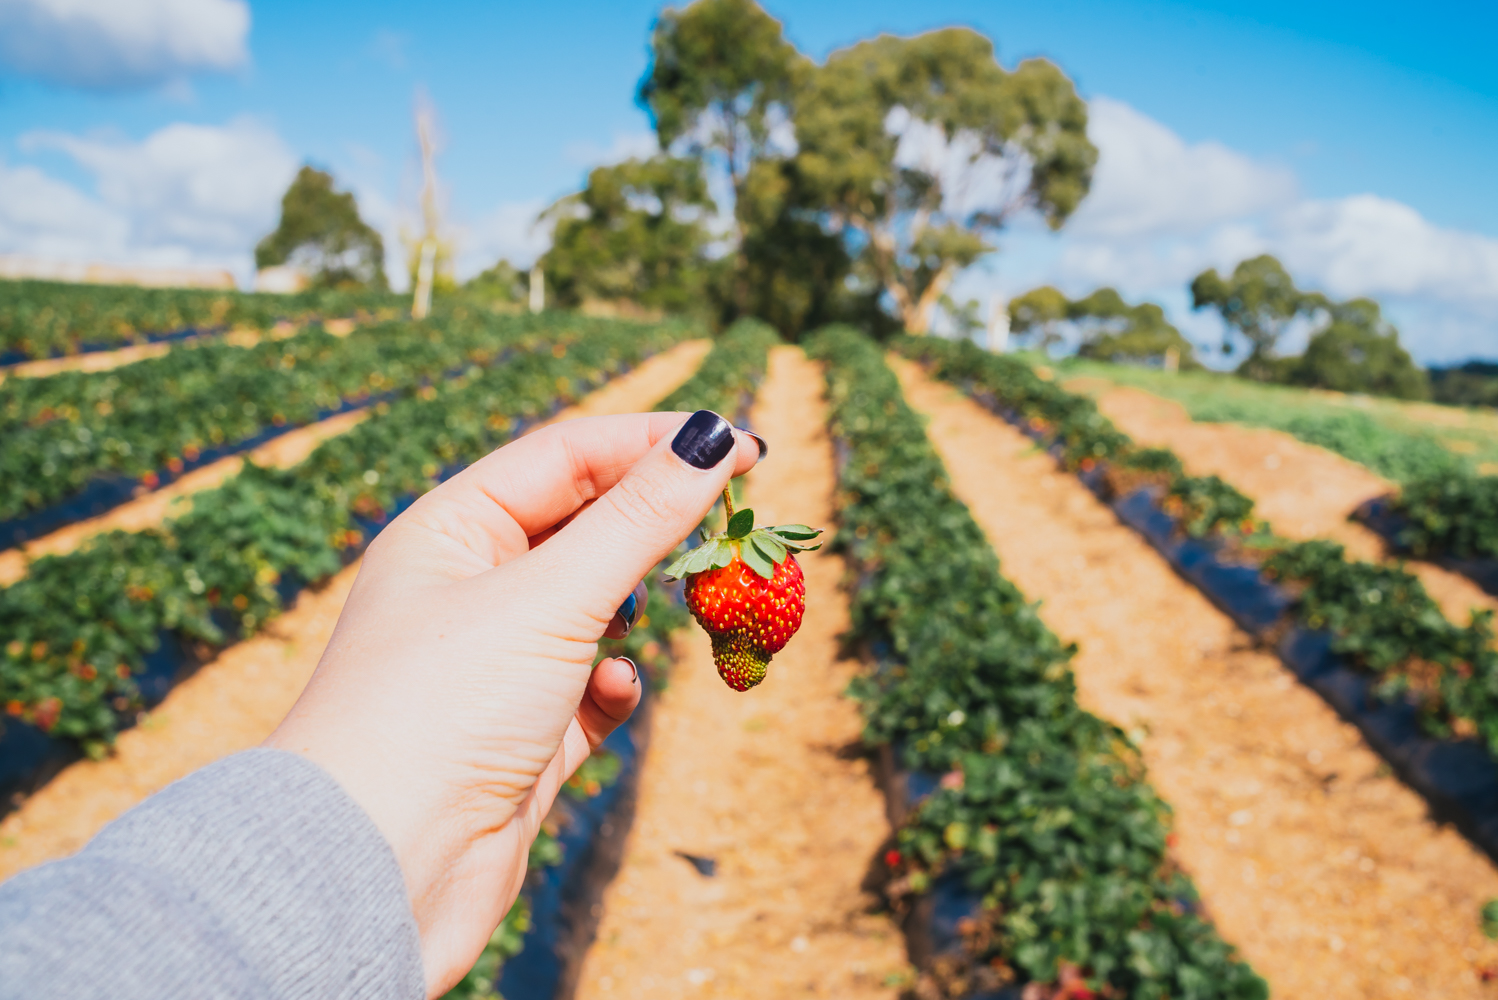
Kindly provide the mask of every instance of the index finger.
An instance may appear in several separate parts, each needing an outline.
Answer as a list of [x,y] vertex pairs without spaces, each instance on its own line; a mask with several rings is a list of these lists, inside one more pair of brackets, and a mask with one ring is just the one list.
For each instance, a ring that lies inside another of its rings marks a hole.
[[[540,535],[615,485],[657,442],[674,434],[690,415],[679,411],[580,418],[549,425],[503,446],[422,497],[404,515],[416,523],[457,539],[493,566],[528,550],[530,537]],[[739,432],[734,476],[745,473],[755,464],[759,448],[747,434]]]

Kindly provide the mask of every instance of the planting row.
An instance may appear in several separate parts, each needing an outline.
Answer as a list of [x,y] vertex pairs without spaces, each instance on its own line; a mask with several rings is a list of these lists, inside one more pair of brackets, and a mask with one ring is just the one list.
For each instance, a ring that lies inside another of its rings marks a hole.
[[244,326],[266,329],[281,319],[344,316],[382,312],[392,315],[402,307],[405,298],[382,293],[315,291],[291,295],[251,294],[222,290],[140,288],[133,286],[83,285],[31,280],[0,280],[0,363],[117,347],[121,344],[187,334],[209,328]]
[[1493,561],[1488,570],[1498,580],[1498,476],[1478,474],[1476,463],[1497,456],[1491,434],[1484,434],[1480,426],[1443,430],[1444,435],[1454,437],[1453,446],[1473,451],[1473,458],[1455,452],[1429,427],[1399,413],[1395,404],[1371,402],[1372,413],[1310,397],[1304,391],[1263,386],[1224,376],[1201,373],[1164,377],[1159,373],[1070,361],[1063,369],[1135,385],[1182,403],[1196,421],[1235,423],[1273,428],[1348,458],[1399,484],[1399,493],[1378,505],[1393,518],[1372,518],[1373,526],[1382,530],[1397,547],[1423,558]]
[[941,994],[956,996],[1032,983],[1048,987],[1042,995],[1265,998],[1268,988],[1198,914],[1194,888],[1168,857],[1169,809],[1144,780],[1138,752],[1120,730],[1079,708],[1068,662],[1073,653],[1046,628],[1022,594],[1001,575],[997,559],[967,509],[951,493],[943,467],[874,344],[850,329],[832,329],[814,338],[811,353],[829,362],[828,389],[839,456],[839,529],[834,543],[858,574],[852,597],[853,638],[878,666],[854,685],[866,719],[866,740],[889,747],[904,788],[921,796],[899,818],[896,847],[886,855],[888,898],[926,923],[928,971]]
[[[1292,615],[1305,630],[1330,632],[1332,652],[1375,679],[1374,694],[1385,703],[1408,703],[1417,710],[1422,728],[1436,738],[1479,738],[1491,754],[1498,755],[1498,651],[1493,645],[1492,612],[1476,612],[1465,627],[1448,620],[1417,578],[1400,566],[1349,560],[1342,546],[1322,539],[1296,543],[1274,536],[1269,525],[1252,517],[1252,501],[1216,477],[1186,477],[1176,456],[1165,449],[1139,449],[1098,412],[1092,401],[1039,378],[1024,362],[984,352],[971,345],[908,337],[897,344],[901,351],[932,366],[934,375],[964,386],[1025,424],[1030,432],[1053,447],[1064,464],[1091,477],[1107,497],[1127,497],[1142,488],[1152,494],[1188,537],[1209,539],[1233,561],[1257,569],[1248,573],[1287,585]],[[1266,631],[1277,622],[1284,603],[1250,579],[1242,590],[1246,600],[1259,602],[1257,609],[1240,608],[1235,616],[1258,631]]]
[[0,384],[0,543],[14,544],[127,499],[135,490],[152,488],[187,470],[340,411],[412,391],[470,364],[492,364],[505,343],[526,335],[601,328],[601,321],[560,317],[499,317],[458,312],[439,323],[393,322],[359,329],[342,339],[314,327],[290,339],[244,348],[218,342],[182,346],[165,356],[100,373],[65,372],[44,379],[12,379]]
[[[549,997],[559,995],[558,984],[574,982],[579,963],[597,927],[594,906],[617,867],[617,849],[627,831],[641,746],[646,736],[650,693],[664,686],[670,661],[671,633],[689,622],[679,583],[665,584],[662,572],[668,558],[646,580],[650,595],[646,612],[630,635],[621,641],[604,640],[598,657],[626,655],[644,668],[651,682],[635,716],[605,744],[605,753],[590,759],[564,789],[567,796],[548,818],[530,856],[531,871],[522,894],[490,940],[479,962],[443,1000],[492,1000],[499,995]],[[722,335],[692,377],[654,407],[657,411],[711,409],[732,418],[741,415],[765,371],[767,348],[779,339],[771,328],[755,321],[742,321]]]
[[376,405],[372,418],[319,446],[306,461],[287,471],[248,466],[220,488],[195,494],[190,512],[148,532],[102,534],[74,553],[34,561],[26,578],[0,592],[0,703],[9,716],[100,750],[141,701],[136,678],[155,654],[171,663],[174,644],[219,646],[278,612],[288,594],[335,571],[395,510],[451,473],[508,440],[518,429],[682,335],[681,327],[610,323],[583,336],[528,337],[495,346],[516,348],[514,359],[486,370],[478,368],[402,399]]

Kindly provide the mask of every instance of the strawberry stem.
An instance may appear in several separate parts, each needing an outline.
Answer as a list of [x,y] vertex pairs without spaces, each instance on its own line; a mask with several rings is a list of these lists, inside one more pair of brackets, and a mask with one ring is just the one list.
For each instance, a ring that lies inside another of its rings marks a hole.
[[726,520],[731,520],[735,512],[730,484],[725,486],[722,496],[725,507]]

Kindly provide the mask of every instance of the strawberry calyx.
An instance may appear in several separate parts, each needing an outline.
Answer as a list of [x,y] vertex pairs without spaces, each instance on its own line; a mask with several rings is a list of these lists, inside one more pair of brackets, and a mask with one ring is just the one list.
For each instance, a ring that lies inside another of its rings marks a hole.
[[755,527],[753,510],[746,508],[730,514],[726,530],[706,538],[702,544],[686,552],[666,569],[667,579],[680,579],[712,569],[727,567],[736,557],[767,581],[774,577],[777,565],[783,562],[792,552],[816,550],[822,542],[813,542],[823,529],[797,525]]

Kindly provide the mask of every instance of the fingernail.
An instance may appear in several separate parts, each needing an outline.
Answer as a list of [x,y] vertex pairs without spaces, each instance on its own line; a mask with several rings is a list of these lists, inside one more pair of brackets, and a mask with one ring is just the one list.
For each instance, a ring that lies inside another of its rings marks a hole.
[[712,410],[697,410],[680,429],[672,442],[672,451],[689,465],[701,470],[711,469],[721,462],[734,447],[733,426]]
[[638,610],[638,601],[635,593],[631,592],[617,610],[615,617],[622,621],[623,633],[620,638],[629,633],[634,627]]
[[618,656],[617,658],[629,664],[632,672],[632,683],[638,683],[639,677],[639,671],[637,666],[632,659],[626,656]]
[[768,455],[769,447],[767,441],[761,436],[749,429],[741,427],[737,429],[753,438],[758,446],[758,455],[757,462],[762,460]]

